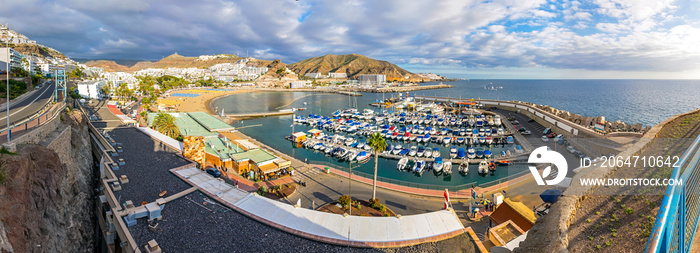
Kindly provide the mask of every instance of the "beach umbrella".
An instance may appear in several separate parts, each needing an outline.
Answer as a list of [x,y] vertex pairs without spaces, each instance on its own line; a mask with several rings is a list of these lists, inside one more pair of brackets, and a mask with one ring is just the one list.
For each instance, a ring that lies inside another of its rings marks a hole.
[[484,199],[479,202],[477,203],[480,203],[482,205],[487,205],[491,202],[489,200],[485,199]]
[[540,196],[543,201],[547,203],[553,203],[558,201],[559,196],[563,195],[562,194],[562,192],[556,189],[548,189],[541,193]]

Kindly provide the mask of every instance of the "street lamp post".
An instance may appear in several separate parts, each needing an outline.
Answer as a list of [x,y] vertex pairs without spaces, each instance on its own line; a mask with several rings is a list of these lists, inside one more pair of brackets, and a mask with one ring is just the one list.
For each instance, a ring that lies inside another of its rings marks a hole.
[[9,114],[10,106],[10,99],[9,92],[10,94],[9,81],[10,76],[9,78],[10,71],[9,64],[11,57],[10,58],[9,40],[9,36],[7,36],[9,33],[9,29],[10,28],[6,27],[3,29],[5,32],[5,37],[7,49],[6,70],[6,92],[7,98],[6,102],[7,120],[7,142],[9,143],[11,139],[10,118],[10,112]]

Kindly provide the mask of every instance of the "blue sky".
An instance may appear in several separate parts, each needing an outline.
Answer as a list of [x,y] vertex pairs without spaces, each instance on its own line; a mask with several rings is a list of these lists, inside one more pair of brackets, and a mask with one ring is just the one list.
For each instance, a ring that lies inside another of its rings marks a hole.
[[156,60],[176,52],[187,57],[207,54],[230,53],[265,59],[280,59],[287,64],[319,55],[356,53],[392,62],[414,72],[433,72],[451,77],[478,79],[483,78],[630,78],[653,79],[700,78],[700,3],[696,0],[602,0],[580,1],[557,0],[427,1],[382,1],[378,0],[324,1],[303,0],[239,1],[208,0],[196,1],[133,0],[105,1],[72,0],[60,1],[38,0],[12,1],[0,0],[0,22],[42,43],[55,48],[73,58],[112,59],[141,59]]

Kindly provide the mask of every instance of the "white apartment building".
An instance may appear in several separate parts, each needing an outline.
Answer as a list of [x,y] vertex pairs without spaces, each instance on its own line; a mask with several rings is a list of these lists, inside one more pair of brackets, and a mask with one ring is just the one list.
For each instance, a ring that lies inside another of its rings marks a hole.
[[324,77],[320,74],[322,73],[307,73],[303,76],[310,78],[316,79]]
[[9,66],[10,70],[13,68],[22,68],[22,66],[21,61],[23,57],[20,53],[15,50],[11,48],[9,48],[9,53],[7,47],[2,47],[4,48],[0,48],[0,67],[3,71],[7,71],[7,64],[9,61]]
[[311,86],[311,82],[307,80],[305,81],[294,81],[290,82],[290,88],[304,88],[309,87]]
[[44,62],[38,65],[40,67],[42,74],[46,76],[53,75],[56,68],[57,67],[53,64],[48,62]]
[[359,75],[359,84],[362,85],[368,85],[366,84],[373,85],[382,84],[386,83],[386,75]]
[[103,86],[107,84],[107,80],[100,80],[96,81],[85,81],[78,84],[78,94],[83,97],[94,99],[100,99],[104,96],[103,95],[101,91]]
[[329,78],[347,78],[347,73],[343,72],[339,72],[337,73],[330,72],[332,73],[329,73]]

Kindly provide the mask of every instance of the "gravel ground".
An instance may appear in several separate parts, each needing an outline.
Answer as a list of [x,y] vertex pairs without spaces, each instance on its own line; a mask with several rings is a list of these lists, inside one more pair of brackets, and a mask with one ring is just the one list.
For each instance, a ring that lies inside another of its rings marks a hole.
[[[643,252],[648,242],[651,230],[660,206],[666,187],[638,186],[640,187],[600,187],[596,189],[580,203],[568,232],[569,240],[568,251],[575,252]],[[641,157],[658,156],[681,156],[700,132],[700,113],[678,118],[664,127],[644,152],[637,154]],[[623,167],[616,170],[609,178],[669,178],[673,169],[669,165],[661,168],[639,166]]]
[[145,245],[150,239],[155,239],[165,252],[474,252],[474,246],[465,234],[448,240],[395,249],[373,249],[351,248],[327,244],[313,241],[281,231],[258,222],[208,199],[206,196],[197,191],[166,204],[162,212],[163,220],[159,221],[158,229],[155,233],[147,229],[147,220],[141,218],[136,226],[129,228],[138,245]]
[[135,128],[120,128],[107,131],[115,140],[119,144],[123,147],[124,151],[117,156],[112,158],[116,160],[120,158],[124,159],[125,165],[122,166],[114,173],[119,177],[126,174],[129,179],[129,183],[123,184],[121,191],[116,191],[115,194],[118,200],[122,203],[127,200],[133,201],[134,205],[138,206],[144,201],[151,202],[159,198],[158,194],[167,190],[166,197],[189,188],[192,187],[168,171],[170,170],[190,163],[175,154],[170,148],[159,142],[155,141]]

